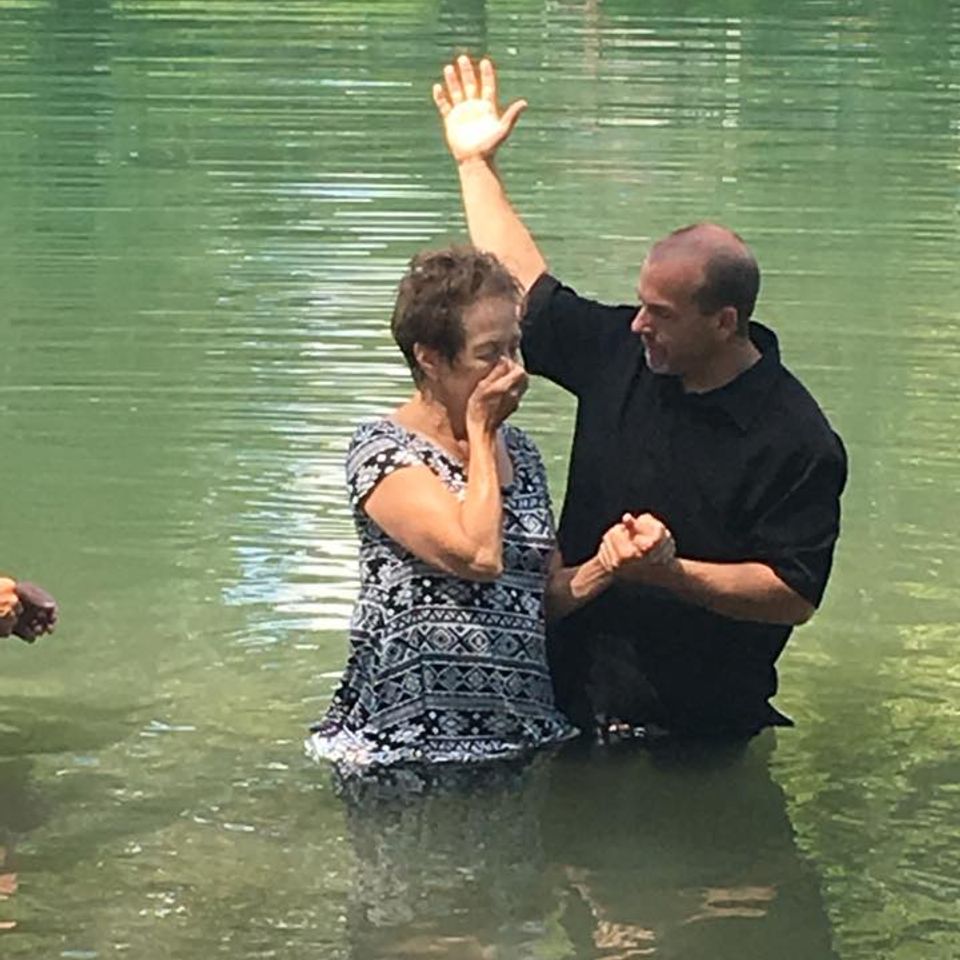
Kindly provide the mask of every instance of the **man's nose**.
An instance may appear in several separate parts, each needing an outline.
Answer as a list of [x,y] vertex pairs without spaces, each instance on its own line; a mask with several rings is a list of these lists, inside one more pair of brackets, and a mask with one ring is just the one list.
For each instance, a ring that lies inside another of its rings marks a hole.
[[649,331],[649,320],[645,306],[640,306],[631,323],[630,330],[635,334],[640,334]]

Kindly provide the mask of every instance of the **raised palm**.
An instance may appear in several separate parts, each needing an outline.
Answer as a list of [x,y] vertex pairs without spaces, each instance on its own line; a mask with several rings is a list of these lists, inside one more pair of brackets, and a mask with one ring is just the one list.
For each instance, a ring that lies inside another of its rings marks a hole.
[[526,101],[516,101],[500,113],[497,103],[496,74],[491,62],[485,58],[479,65],[479,80],[475,67],[468,57],[462,56],[444,69],[445,86],[436,83],[433,89],[434,100],[444,122],[447,144],[455,160],[459,162],[473,158],[492,156],[500,145],[508,136],[521,112],[526,106]]

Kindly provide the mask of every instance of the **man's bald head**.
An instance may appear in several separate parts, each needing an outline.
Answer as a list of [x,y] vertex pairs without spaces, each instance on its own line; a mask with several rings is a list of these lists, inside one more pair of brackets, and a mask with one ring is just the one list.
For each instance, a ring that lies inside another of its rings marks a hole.
[[714,223],[700,223],[678,229],[656,243],[648,254],[647,260],[652,263],[658,260],[685,260],[696,263],[702,268],[702,285],[691,294],[702,313],[713,313],[727,306],[733,306],[737,313],[737,332],[745,337],[748,333],[749,325],[760,287],[760,271],[756,260],[747,244],[733,231]]

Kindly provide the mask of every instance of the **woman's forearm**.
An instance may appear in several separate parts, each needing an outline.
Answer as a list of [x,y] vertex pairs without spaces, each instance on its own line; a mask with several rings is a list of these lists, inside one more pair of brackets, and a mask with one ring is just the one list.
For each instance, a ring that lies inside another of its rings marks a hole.
[[603,567],[598,558],[595,557],[578,566],[574,567],[562,567],[556,564],[548,580],[545,598],[545,609],[547,620],[552,621],[562,619],[607,589],[613,581],[613,576]]
[[460,513],[462,532],[474,551],[470,563],[475,573],[490,579],[498,577],[503,571],[502,546],[503,509],[500,482],[497,467],[497,432],[482,428],[468,428],[469,456],[467,483]]

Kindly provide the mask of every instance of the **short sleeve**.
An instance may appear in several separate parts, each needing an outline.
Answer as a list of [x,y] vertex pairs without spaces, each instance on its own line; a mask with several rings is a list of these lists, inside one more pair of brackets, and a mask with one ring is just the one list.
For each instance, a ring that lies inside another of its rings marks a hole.
[[779,487],[780,492],[753,526],[751,558],[768,564],[787,585],[817,607],[821,603],[832,564],[833,554],[840,527],[840,496],[846,483],[847,469],[845,452],[839,438],[834,435],[835,448],[811,458]]
[[353,436],[346,456],[346,479],[351,507],[359,509],[368,495],[383,478],[401,467],[423,465],[421,461],[405,441],[402,432],[384,420],[358,426]]
[[530,372],[544,376],[578,397],[587,390],[592,380],[616,354],[619,345],[631,340],[630,325],[637,311],[637,306],[609,306],[580,296],[548,274],[543,274],[533,285],[528,294],[522,329],[522,350],[526,367]]

